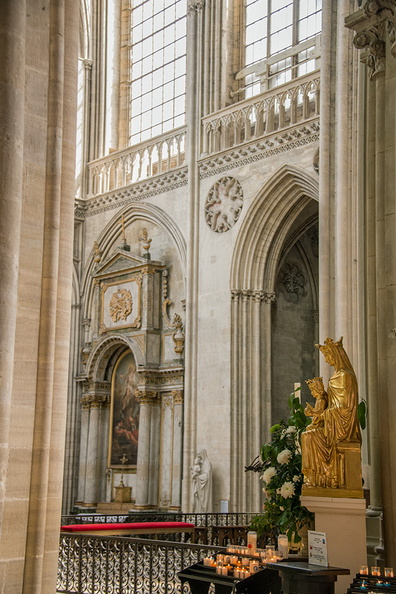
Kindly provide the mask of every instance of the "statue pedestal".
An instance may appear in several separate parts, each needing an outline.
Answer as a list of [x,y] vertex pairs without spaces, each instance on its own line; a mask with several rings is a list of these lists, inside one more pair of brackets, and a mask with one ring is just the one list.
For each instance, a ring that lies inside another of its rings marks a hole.
[[340,576],[335,588],[336,594],[342,594],[346,592],[355,574],[359,572],[360,566],[367,564],[366,525],[366,499],[359,498],[319,497],[302,495],[300,502],[315,514],[315,531],[325,532],[327,536],[328,558],[329,565],[350,568],[350,576]]
[[115,502],[122,503],[130,503],[131,501],[131,487],[123,486],[119,486],[115,487]]

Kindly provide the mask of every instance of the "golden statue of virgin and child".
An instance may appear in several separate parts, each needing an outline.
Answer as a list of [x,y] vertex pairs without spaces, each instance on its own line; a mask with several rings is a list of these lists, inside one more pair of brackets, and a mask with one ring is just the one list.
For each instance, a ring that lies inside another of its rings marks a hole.
[[361,469],[361,436],[357,413],[358,399],[358,392],[356,376],[350,361],[344,349],[342,339],[337,341],[327,338],[323,345],[316,345],[323,354],[327,363],[335,369],[325,390],[322,378],[319,377],[306,381],[316,402],[314,407],[307,403],[304,413],[312,418],[312,422],[301,435],[302,457],[302,469],[304,476],[303,494],[323,495],[345,497],[363,497]]

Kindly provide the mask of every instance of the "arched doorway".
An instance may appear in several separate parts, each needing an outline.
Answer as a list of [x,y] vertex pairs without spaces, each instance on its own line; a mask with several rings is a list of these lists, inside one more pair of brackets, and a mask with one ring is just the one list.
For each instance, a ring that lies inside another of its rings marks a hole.
[[[297,264],[300,273],[303,267],[312,296],[310,307],[317,302],[317,285],[313,262],[309,263],[306,250],[308,239],[304,237],[313,229],[317,219],[318,184],[316,179],[299,169],[286,165],[277,171],[265,185],[251,206],[242,224],[234,250],[231,274],[232,313],[231,317],[232,344],[231,353],[232,385],[231,476],[231,496],[241,510],[256,511],[260,506],[260,488],[257,475],[244,472],[244,467],[258,455],[261,445],[268,437],[275,413],[281,412],[282,406],[277,411],[274,402],[276,398],[281,402],[285,379],[289,381],[283,370],[288,366],[290,377],[298,381],[303,369],[292,369],[287,347],[280,352],[275,351],[281,344],[280,332],[287,324],[289,336],[293,333],[293,326],[286,315],[287,306],[282,304],[274,315],[278,291],[290,265]],[[283,399],[287,408],[287,389]],[[274,388],[276,384],[280,394],[275,395]],[[316,323],[312,317],[311,327]],[[287,343],[287,335],[282,338]]]

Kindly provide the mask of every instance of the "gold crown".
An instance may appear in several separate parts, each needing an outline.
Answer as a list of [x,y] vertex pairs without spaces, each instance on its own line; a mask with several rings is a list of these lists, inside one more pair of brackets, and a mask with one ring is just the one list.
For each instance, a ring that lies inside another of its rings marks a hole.
[[316,378],[306,380],[306,384],[309,386],[318,382],[323,382],[323,377],[314,377]]
[[326,338],[323,345],[317,344],[315,346],[322,351],[331,348],[337,348],[341,346],[342,348],[343,344],[343,338],[341,335],[341,337],[338,341],[334,341],[334,340],[330,338]]

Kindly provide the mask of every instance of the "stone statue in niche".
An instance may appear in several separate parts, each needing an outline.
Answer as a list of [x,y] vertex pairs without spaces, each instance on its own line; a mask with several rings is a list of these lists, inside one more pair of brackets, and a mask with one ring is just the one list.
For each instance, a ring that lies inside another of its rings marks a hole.
[[212,466],[207,454],[206,449],[197,450],[196,456],[194,460],[194,464],[191,468],[191,474],[193,486],[193,513],[207,513],[212,511]]
[[334,368],[334,372],[329,381],[326,392],[321,378],[315,378],[307,382],[316,400],[315,408],[308,404],[305,413],[314,419],[301,436],[302,448],[302,469],[304,476],[303,494],[312,494],[312,489],[327,490],[342,489],[346,491],[345,496],[362,497],[361,462],[360,456],[361,436],[357,414],[358,392],[356,376],[344,347],[342,338],[338,341],[326,338],[324,345],[316,345],[324,355],[326,362]]
[[205,206],[205,218],[207,223],[211,230],[220,233],[228,231],[238,220],[243,204],[243,193],[242,188],[238,180],[232,177],[224,177],[214,183],[208,194]]

